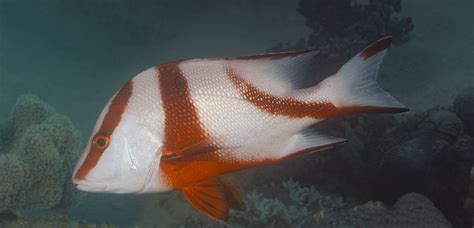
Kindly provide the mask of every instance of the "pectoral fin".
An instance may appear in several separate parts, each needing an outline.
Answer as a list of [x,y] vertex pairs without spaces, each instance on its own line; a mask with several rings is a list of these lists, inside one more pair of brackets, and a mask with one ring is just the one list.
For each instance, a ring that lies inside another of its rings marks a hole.
[[228,219],[229,210],[230,208],[240,210],[245,210],[245,205],[241,199],[239,194],[233,185],[226,181],[217,178],[198,183],[194,185],[181,188],[181,190],[186,198],[198,211],[211,218],[224,221]]
[[168,162],[173,162],[188,161],[199,156],[207,153],[211,153],[221,151],[227,149],[231,149],[231,147],[226,147],[218,146],[215,142],[211,140],[206,140],[208,141],[203,141],[190,146],[180,151],[174,152],[169,151],[163,154],[161,158],[161,161]]

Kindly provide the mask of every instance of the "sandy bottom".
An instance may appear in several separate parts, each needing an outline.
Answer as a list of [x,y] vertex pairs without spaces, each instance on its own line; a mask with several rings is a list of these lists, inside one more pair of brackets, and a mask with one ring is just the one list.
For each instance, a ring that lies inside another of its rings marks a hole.
[[[26,93],[36,94],[70,117],[86,138],[104,104],[117,89],[132,76],[155,64],[181,58],[232,56],[262,52],[279,41],[294,41],[310,32],[304,25],[304,19],[296,12],[297,0],[285,1],[260,0],[256,1],[237,1],[199,0],[186,4],[166,0],[156,13],[144,18],[140,9],[110,8],[92,11],[81,5],[52,0],[47,4],[31,0],[27,1],[0,1],[0,119],[6,118],[11,107],[19,95]],[[415,112],[439,105],[449,105],[461,89],[474,85],[474,4],[472,0],[445,1],[441,0],[425,0],[411,1],[405,0],[403,13],[413,17],[416,26],[408,43],[390,51],[381,69],[380,83],[403,103]],[[158,201],[169,194],[155,195],[114,195],[90,194],[79,207],[68,212],[74,217],[91,222],[109,222],[117,224],[131,224],[139,221],[144,224],[169,224],[173,219],[155,203],[151,205],[145,202]],[[124,20],[120,15],[126,12],[131,13],[131,19]]]

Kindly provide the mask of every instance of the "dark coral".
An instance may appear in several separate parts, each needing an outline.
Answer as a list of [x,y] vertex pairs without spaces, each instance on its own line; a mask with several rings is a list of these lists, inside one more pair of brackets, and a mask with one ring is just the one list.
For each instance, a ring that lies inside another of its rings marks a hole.
[[469,180],[468,173],[474,160],[472,154],[473,149],[472,138],[464,134],[462,121],[450,110],[443,108],[435,108],[413,116],[403,122],[397,128],[384,135],[379,141],[372,144],[366,150],[367,163],[372,171],[369,175],[372,185],[371,189],[372,195],[375,199],[387,202],[392,202],[402,194],[413,191],[427,195],[446,215],[455,225],[468,224],[466,211],[462,207],[464,198],[466,197]]
[[471,224],[474,224],[474,165],[473,165],[470,171],[470,182],[469,187],[468,196],[464,201],[464,207],[468,213],[469,214],[471,215]]
[[465,124],[467,132],[471,135],[474,136],[474,87],[470,87],[462,91],[456,98],[454,102],[454,110],[458,116]]

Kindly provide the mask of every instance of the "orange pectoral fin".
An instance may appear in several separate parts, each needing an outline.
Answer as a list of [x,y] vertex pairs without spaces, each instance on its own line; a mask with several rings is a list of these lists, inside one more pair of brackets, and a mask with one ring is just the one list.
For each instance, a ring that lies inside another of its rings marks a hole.
[[199,211],[210,218],[223,221],[227,220],[229,216],[229,209],[231,208],[239,210],[244,210],[245,206],[236,189],[228,182],[216,178],[193,185],[181,188],[181,190],[188,201]]

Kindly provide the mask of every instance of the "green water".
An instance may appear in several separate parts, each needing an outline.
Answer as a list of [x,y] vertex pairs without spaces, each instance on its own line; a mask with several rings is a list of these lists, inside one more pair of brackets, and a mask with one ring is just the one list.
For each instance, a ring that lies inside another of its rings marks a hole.
[[[27,93],[35,94],[72,120],[84,139],[88,137],[99,113],[107,101],[122,84],[138,73],[154,65],[177,59],[204,57],[221,57],[263,53],[278,42],[295,42],[301,37],[306,37],[311,31],[304,25],[304,19],[296,10],[299,0],[251,0],[239,1],[235,0],[157,1],[145,0],[131,1],[119,0],[85,1],[63,0],[0,0],[0,120],[6,119],[18,96]],[[438,105],[450,105],[460,90],[474,85],[474,2],[470,0],[447,1],[443,0],[404,0],[402,14],[413,18],[415,26],[407,43],[391,49],[381,68],[380,82],[390,93],[413,111],[422,111]],[[157,201],[170,196],[166,193],[161,195],[121,195],[89,194],[78,207],[61,211],[72,218],[92,223],[110,223],[119,225],[146,224],[166,224],[178,221],[179,217],[169,217],[166,211],[149,205],[149,201]],[[153,208],[158,211],[150,212],[148,208]]]

